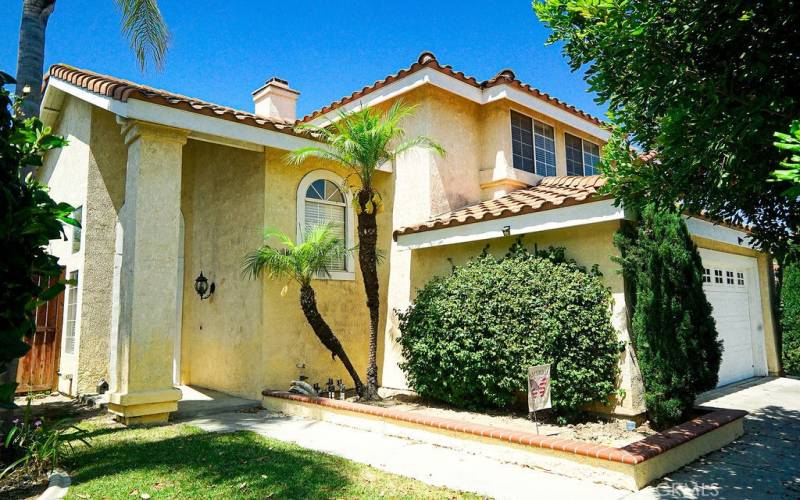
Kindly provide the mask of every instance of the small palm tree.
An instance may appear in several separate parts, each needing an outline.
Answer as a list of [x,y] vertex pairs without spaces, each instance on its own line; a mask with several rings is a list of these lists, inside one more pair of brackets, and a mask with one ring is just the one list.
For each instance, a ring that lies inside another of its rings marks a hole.
[[[48,20],[55,8],[56,0],[23,0],[23,9],[19,37],[16,95],[27,95],[21,108],[25,116],[38,116],[41,99],[42,76],[44,71],[45,37]],[[122,19],[121,26],[123,35],[129,40],[141,69],[145,68],[148,58],[152,59],[157,68],[162,68],[169,39],[169,32],[160,12],[157,0],[114,0],[121,12]]]
[[377,268],[378,255],[377,248],[378,233],[376,215],[382,206],[381,194],[375,190],[373,181],[376,170],[382,165],[393,160],[402,153],[413,148],[431,149],[441,155],[445,154],[444,148],[426,136],[406,138],[404,129],[400,125],[401,120],[413,114],[414,107],[405,106],[400,100],[384,112],[368,107],[355,112],[340,112],[338,120],[326,127],[304,125],[297,128],[308,131],[319,138],[326,146],[301,148],[292,152],[289,157],[291,163],[300,164],[311,158],[320,158],[338,163],[348,170],[358,181],[359,186],[354,193],[354,204],[357,212],[358,224],[359,265],[362,273],[370,318],[369,358],[364,399],[378,399],[377,345],[380,301]]
[[[243,273],[255,280],[264,273],[271,279],[293,281],[300,285],[300,304],[307,321],[320,341],[332,354],[334,358],[338,356],[352,378],[358,395],[363,394],[363,385],[342,345],[318,310],[315,292],[311,284],[314,277],[320,275],[329,276],[328,265],[343,258],[347,252],[343,240],[336,235],[331,224],[324,224],[306,230],[301,243],[296,243],[287,235],[279,231],[267,230],[265,234],[265,244],[256,250],[247,254],[244,260]],[[284,247],[277,248],[267,243],[273,237]]]

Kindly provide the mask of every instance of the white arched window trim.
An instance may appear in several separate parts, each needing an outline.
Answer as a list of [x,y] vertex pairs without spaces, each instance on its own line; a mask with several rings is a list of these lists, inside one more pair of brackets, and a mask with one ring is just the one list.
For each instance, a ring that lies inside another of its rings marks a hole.
[[[305,203],[306,193],[311,184],[316,181],[322,179],[331,181],[339,187],[345,200],[345,244],[347,248],[353,248],[355,231],[355,217],[352,205],[352,195],[349,189],[345,188],[342,178],[329,170],[319,169],[306,174],[299,183],[296,195],[297,217],[297,225],[296,242],[302,241],[305,218]],[[346,280],[355,280],[355,262],[352,255],[348,254],[345,260],[346,271],[330,271],[330,277],[317,277],[317,279]]]

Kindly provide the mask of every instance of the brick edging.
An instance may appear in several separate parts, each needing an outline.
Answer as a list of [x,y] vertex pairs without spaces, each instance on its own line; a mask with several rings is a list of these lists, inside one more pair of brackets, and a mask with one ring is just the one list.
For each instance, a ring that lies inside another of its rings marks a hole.
[[698,409],[711,411],[710,412],[668,429],[621,448],[625,451],[641,457],[645,460],[652,458],[669,450],[727,424],[746,416],[748,412],[741,410],[704,407],[699,407]]
[[674,427],[621,448],[550,436],[544,436],[527,432],[499,428],[432,416],[412,414],[407,412],[357,403],[295,394],[282,391],[265,390],[261,394],[266,397],[272,397],[301,402],[405,422],[505,441],[512,443],[548,449],[627,464],[634,465],[641,463],[695,438],[745,416],[747,411],[710,408],[711,412]]

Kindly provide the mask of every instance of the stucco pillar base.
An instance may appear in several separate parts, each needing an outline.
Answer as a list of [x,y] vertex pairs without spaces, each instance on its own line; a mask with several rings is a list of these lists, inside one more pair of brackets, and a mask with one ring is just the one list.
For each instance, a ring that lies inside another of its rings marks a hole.
[[163,390],[124,394],[120,393],[112,393],[109,399],[108,410],[115,415],[115,419],[126,425],[154,423],[162,423],[167,421],[170,413],[177,411],[177,402],[181,397],[181,392],[175,388]]

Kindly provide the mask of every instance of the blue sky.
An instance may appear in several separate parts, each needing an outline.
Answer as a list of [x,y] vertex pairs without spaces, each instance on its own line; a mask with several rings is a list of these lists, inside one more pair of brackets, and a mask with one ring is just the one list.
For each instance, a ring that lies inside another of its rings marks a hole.
[[[173,35],[164,71],[140,73],[129,47],[119,32],[119,17],[112,0],[59,0],[47,30],[46,65],[62,62],[241,109],[252,110],[251,92],[273,75],[286,79],[299,91],[298,114],[304,115],[413,63],[424,49],[434,52],[440,62],[482,80],[492,77],[501,69],[510,68],[523,81],[600,117],[605,109],[595,104],[580,73],[572,73],[557,46],[544,46],[548,33],[535,16],[528,0],[484,1],[323,2],[319,1],[291,2],[221,0],[160,0],[161,8]],[[3,0],[5,10],[0,18],[0,70],[15,74],[21,0]]]

